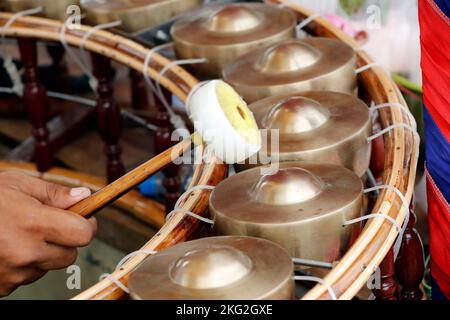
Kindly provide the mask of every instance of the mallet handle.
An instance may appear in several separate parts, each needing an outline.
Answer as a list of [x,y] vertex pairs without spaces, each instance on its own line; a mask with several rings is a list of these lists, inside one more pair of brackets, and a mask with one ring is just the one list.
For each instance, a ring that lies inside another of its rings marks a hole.
[[190,139],[185,139],[139,166],[108,185],[99,190],[89,197],[79,202],[68,209],[84,217],[89,217],[107,205],[123,195],[140,183],[184,153],[191,146],[192,140]]

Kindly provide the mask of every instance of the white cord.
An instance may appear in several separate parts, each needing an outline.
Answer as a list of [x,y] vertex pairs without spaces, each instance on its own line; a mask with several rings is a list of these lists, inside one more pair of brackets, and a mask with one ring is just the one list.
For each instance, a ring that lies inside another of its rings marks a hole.
[[97,103],[96,102],[95,100],[85,98],[63,93],[51,91],[47,91],[47,96],[54,98],[68,101],[82,104],[87,105],[93,107],[95,107]]
[[350,225],[366,220],[372,219],[375,218],[383,218],[387,220],[394,225],[399,233],[401,232],[401,228],[399,224],[396,221],[396,220],[389,216],[384,213],[378,213],[374,214],[371,214],[367,215],[354,219],[345,221],[343,224],[343,226]]
[[84,59],[84,65],[86,66],[90,65],[87,58],[87,54],[85,50],[85,45],[88,40],[92,35],[93,34],[99,30],[101,30],[115,27],[120,26],[122,22],[120,20],[107,23],[97,25],[88,30],[84,36],[82,37],[79,48],[80,49],[81,59]]
[[10,27],[18,18],[26,16],[33,15],[39,13],[43,11],[43,7],[36,7],[36,8],[20,11],[11,16],[5,24],[0,28],[1,31],[2,45],[5,37],[5,31],[10,28]]
[[167,216],[166,219],[168,220],[172,218],[174,214],[178,213],[182,213],[192,217],[203,222],[213,225],[214,223],[214,221],[210,219],[203,217],[195,213],[185,209],[181,208],[176,208],[170,212]]
[[361,73],[374,67],[379,67],[386,71],[379,63],[375,62],[374,62],[361,67],[354,70],[354,73],[357,74]]
[[319,14],[313,14],[300,22],[296,27],[297,37],[298,37],[300,31],[306,26],[313,21],[322,16]]
[[415,119],[411,112],[407,107],[400,103],[385,103],[377,105],[376,106],[374,102],[373,101],[369,109],[371,111],[375,111],[383,108],[390,107],[397,107],[404,111],[408,116],[410,119],[411,124],[412,124],[414,129],[417,130],[417,124]]
[[393,129],[398,128],[404,128],[412,132],[414,135],[419,136],[416,130],[409,125],[405,123],[398,123],[393,125],[392,125],[371,136],[368,138],[368,142],[370,142],[387,133],[392,131]]
[[144,62],[142,73],[147,84],[155,95],[159,96],[157,91],[150,78],[148,72],[148,70],[152,56],[155,52],[159,51],[174,45],[174,42],[169,42],[171,43],[167,43],[160,45],[154,47],[148,51],[145,57]]
[[397,229],[399,233],[398,237],[394,245],[394,260],[396,259],[399,253],[404,233],[409,222],[409,204],[405,197],[399,189],[393,186],[389,185],[381,185],[370,188],[364,190],[364,193],[367,193],[380,190],[389,190],[395,192],[402,202],[402,205],[406,211],[406,216],[402,226],[399,231],[398,225],[396,225]]
[[166,217],[166,221],[172,218],[173,215],[179,212],[190,216],[209,224],[214,224],[214,221],[210,219],[201,216],[188,210],[184,209],[180,207],[181,203],[185,198],[188,195],[192,192],[198,190],[212,190],[216,187],[213,186],[205,185],[198,185],[187,189],[184,193],[180,196],[175,204],[174,208]]
[[61,43],[67,53],[83,72],[88,76],[89,80],[89,84],[94,93],[98,94],[97,93],[98,82],[96,78],[93,74],[89,67],[85,65],[84,61],[76,55],[72,48],[69,46],[66,40],[66,30],[71,19],[67,19],[62,26],[60,30],[59,36],[60,40]]
[[299,258],[293,257],[295,258],[292,258],[294,264],[302,265],[305,266],[322,268],[331,269],[333,268],[333,264],[328,262],[314,260],[308,259]]
[[[127,255],[123,258],[120,260],[115,269],[115,271],[116,271],[120,270],[123,265],[124,264],[131,258],[138,255],[142,254],[149,255],[153,255],[157,253],[157,252],[153,250],[149,250],[141,249],[143,250],[138,250],[131,253]],[[118,279],[111,274],[107,273],[103,273],[99,278],[100,281],[106,278],[115,284],[121,289],[128,294],[129,294],[129,289]]]
[[167,64],[159,73],[155,81],[157,90],[161,101],[166,109],[170,117],[170,120],[175,129],[187,129],[183,119],[173,111],[163,94],[160,82],[162,76],[170,69],[175,65],[180,66],[178,65],[195,64],[205,63],[209,60],[202,58],[198,59],[191,59],[179,60],[173,61]]
[[336,294],[331,286],[323,279],[317,277],[309,276],[296,276],[298,275],[294,276],[294,280],[299,281],[309,281],[316,282],[326,287],[330,296],[332,300],[337,300]]
[[[51,91],[47,91],[47,96],[58,99],[69,101],[86,105],[92,107],[96,107],[97,103],[95,100],[75,96],[63,93]],[[147,122],[142,118],[135,115],[133,113],[123,109],[119,110],[123,116],[130,119],[135,122],[151,131],[155,131],[159,128],[157,126]],[[0,92],[6,92],[2,90],[5,88],[0,88]],[[10,91],[6,93],[11,93]]]

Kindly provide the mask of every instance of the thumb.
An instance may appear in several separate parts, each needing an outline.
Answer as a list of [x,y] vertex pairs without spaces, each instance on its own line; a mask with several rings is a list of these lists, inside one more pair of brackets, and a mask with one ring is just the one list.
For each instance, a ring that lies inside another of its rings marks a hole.
[[23,176],[24,179],[18,182],[22,191],[39,200],[43,204],[61,209],[66,209],[85,198],[89,197],[91,193],[90,189],[83,187],[75,188],[71,188],[52,183],[47,182],[33,177]]
[[50,206],[62,209],[66,209],[70,207],[80,201],[90,196],[91,192],[88,188],[81,187],[77,188],[70,188],[51,183],[47,183],[46,186],[45,191],[43,191],[43,197],[38,199],[44,204]]

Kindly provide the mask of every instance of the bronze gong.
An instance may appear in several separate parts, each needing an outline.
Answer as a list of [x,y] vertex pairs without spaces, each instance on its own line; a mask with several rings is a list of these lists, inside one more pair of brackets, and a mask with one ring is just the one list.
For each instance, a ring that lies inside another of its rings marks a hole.
[[44,17],[64,21],[69,17],[70,13],[67,13],[67,8],[72,5],[78,5],[80,0],[14,0],[2,0],[0,3],[1,10],[12,12],[17,12],[35,8],[40,7],[44,8],[42,12],[37,14]]
[[361,216],[363,185],[358,176],[348,169],[336,165],[299,162],[284,162],[276,172],[262,174],[260,166],[231,176],[216,186],[211,195],[209,206],[211,215],[214,219],[214,228],[218,235],[242,235],[260,237],[273,241],[283,246],[294,257],[330,262],[338,260],[346,251],[360,230],[359,224],[343,226],[345,221]]
[[[267,138],[262,137],[266,144],[255,157],[248,159],[244,165],[236,165],[237,169],[249,168],[261,164],[267,164],[280,161],[298,161],[321,162],[341,165],[355,172],[359,177],[363,177],[370,165],[371,145],[367,140],[373,130],[368,107],[363,101],[351,95],[342,93],[325,91],[310,91],[292,94],[270,97],[254,103],[249,106],[254,115],[259,128],[267,130]],[[271,130],[278,130],[278,137],[272,137],[280,142],[273,146]]]
[[223,237],[212,237],[181,243],[146,259],[131,275],[128,284],[131,298],[141,300],[201,300],[210,299],[217,300],[234,299],[238,300],[271,299],[292,299],[294,295],[293,264],[291,258],[285,249],[272,242],[262,239],[240,236],[227,236]]
[[295,37],[296,16],[289,9],[265,4],[251,3],[241,4],[212,5],[204,6],[195,11],[186,13],[172,27],[171,34],[174,41],[177,57],[181,59],[202,58],[208,59],[208,63],[196,65],[193,72],[202,77],[220,78],[223,68],[238,57],[256,48]]
[[120,20],[122,23],[120,27],[123,31],[130,33],[138,32],[138,31],[156,26],[168,20],[181,13],[201,5],[202,0],[106,0],[81,0],[81,4],[85,12],[87,12],[87,19],[91,25],[95,25]]
[[224,68],[222,77],[239,92],[247,102],[253,102],[269,96],[312,90],[325,90],[357,94],[357,79],[354,73],[355,63],[355,52],[351,47],[341,41],[323,38],[308,38],[301,40],[288,40],[249,52]]

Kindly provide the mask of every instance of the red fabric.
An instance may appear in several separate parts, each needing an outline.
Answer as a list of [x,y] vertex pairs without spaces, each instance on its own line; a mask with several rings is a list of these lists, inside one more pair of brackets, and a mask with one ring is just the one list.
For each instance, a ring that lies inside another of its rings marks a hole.
[[427,171],[428,220],[430,232],[431,273],[437,282],[442,292],[447,297],[445,298],[450,299],[450,249],[449,245],[450,231],[450,208],[448,203],[440,191]]
[[449,53],[450,47],[450,27],[448,19],[444,19],[438,6],[431,0],[419,0],[419,18],[421,29],[422,64],[423,78],[424,102],[428,110],[447,141],[450,141],[450,118],[449,114],[450,110],[450,57]]

